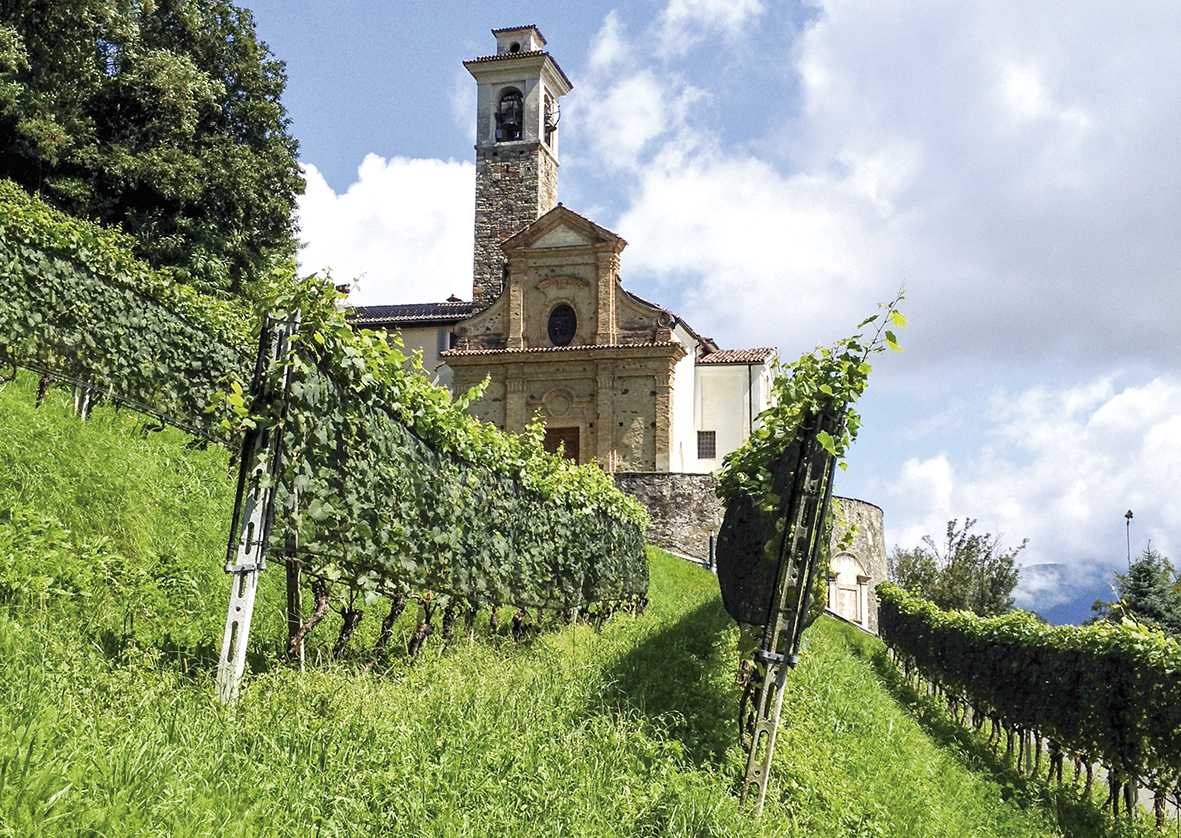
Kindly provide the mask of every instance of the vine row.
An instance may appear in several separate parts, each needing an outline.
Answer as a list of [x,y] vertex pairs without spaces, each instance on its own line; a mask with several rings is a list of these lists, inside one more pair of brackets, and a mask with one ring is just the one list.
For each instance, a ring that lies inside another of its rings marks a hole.
[[270,306],[281,312],[299,308],[304,320],[289,361],[295,375],[285,416],[279,405],[251,406],[244,388],[254,364],[249,348],[259,318],[239,301],[209,297],[134,259],[127,236],[55,211],[11,183],[0,180],[0,361],[67,377],[228,445],[254,422],[284,423],[287,439],[273,552],[284,555],[287,535],[296,537],[298,559],[323,577],[352,586],[365,597],[417,590],[425,596],[576,611],[597,604],[633,608],[647,593],[647,565],[641,538],[647,513],[595,466],[577,466],[543,451],[539,424],[522,436],[507,435],[472,418],[465,410],[478,389],[456,400],[408,368],[414,364],[384,335],[352,330],[332,285],[320,276],[298,281],[276,275]]
[[648,580],[642,533],[646,514],[636,502],[621,494],[597,465],[579,466],[543,451],[538,424],[520,437],[507,435],[470,417],[465,407],[476,392],[454,402],[407,366],[405,356],[383,335],[353,330],[337,304],[338,294],[323,281],[310,280],[278,303],[280,310],[300,309],[301,328],[289,361],[292,377],[286,409],[285,456],[279,487],[273,549],[284,552],[294,537],[300,559],[321,573],[371,595],[420,589],[491,604],[578,611],[592,603],[633,603],[645,597]]
[[[988,717],[1007,728],[1036,742],[1046,739],[1060,776],[1062,753],[1073,750],[1085,765],[1098,761],[1106,767],[1114,785],[1142,780],[1158,792],[1158,801],[1181,785],[1181,644],[1157,631],[1130,623],[1051,627],[1025,611],[986,619],[963,611],[946,612],[886,581],[878,586],[880,635],[906,669],[920,673],[967,713],[970,707],[977,727]],[[1119,798],[1114,790],[1109,799],[1118,812]]]

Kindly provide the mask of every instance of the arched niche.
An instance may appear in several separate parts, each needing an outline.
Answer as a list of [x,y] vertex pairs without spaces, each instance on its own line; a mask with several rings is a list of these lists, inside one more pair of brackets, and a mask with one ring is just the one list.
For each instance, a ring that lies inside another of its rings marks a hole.
[[829,609],[841,616],[864,627],[869,627],[869,607],[868,588],[871,577],[867,574],[863,562],[850,552],[845,551],[836,555],[830,560],[828,581]]

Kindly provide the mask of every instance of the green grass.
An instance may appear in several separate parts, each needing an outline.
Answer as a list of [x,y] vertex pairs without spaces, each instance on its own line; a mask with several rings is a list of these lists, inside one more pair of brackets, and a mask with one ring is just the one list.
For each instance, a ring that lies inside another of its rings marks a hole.
[[67,415],[64,394],[52,394],[40,411],[32,407],[35,379],[24,376],[0,391],[0,835],[286,835],[755,836],[1059,836],[1031,796],[1015,794],[1005,777],[910,711],[907,698],[875,664],[875,642],[823,619],[809,632],[802,664],[791,676],[767,806],[761,823],[739,809],[735,793],[744,762],[736,741],[736,632],[721,608],[714,578],[700,569],[652,549],[652,604],[643,618],[616,616],[598,634],[587,626],[553,627],[519,647],[507,636],[508,614],[496,636],[482,619],[474,639],[460,631],[446,649],[435,635],[415,664],[404,656],[412,616],[399,620],[390,659],[371,672],[365,669],[382,611],[368,614],[342,661],[327,658],[339,620],[330,616],[312,635],[306,673],[276,662],[283,637],[281,568],[264,573],[249,678],[234,709],[216,702],[212,670],[229,587],[221,569],[232,488],[225,452],[184,450],[182,437],[170,431],[142,434],[143,421],[100,408],[85,424]]

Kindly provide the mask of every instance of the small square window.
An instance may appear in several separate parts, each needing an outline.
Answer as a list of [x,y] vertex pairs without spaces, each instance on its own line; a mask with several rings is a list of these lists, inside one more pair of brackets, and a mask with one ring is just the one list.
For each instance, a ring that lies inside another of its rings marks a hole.
[[697,455],[698,459],[712,459],[716,458],[716,431],[698,431],[697,436]]

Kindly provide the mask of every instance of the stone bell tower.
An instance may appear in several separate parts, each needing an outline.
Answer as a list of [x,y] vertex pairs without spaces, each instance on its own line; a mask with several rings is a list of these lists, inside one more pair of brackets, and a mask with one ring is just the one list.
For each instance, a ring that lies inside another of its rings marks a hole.
[[557,204],[557,188],[559,99],[573,87],[561,69],[544,49],[546,41],[535,26],[491,30],[497,41],[496,54],[463,62],[477,83],[476,180],[473,300],[479,309],[486,308],[501,294],[507,273],[507,265],[499,243],[526,227]]

